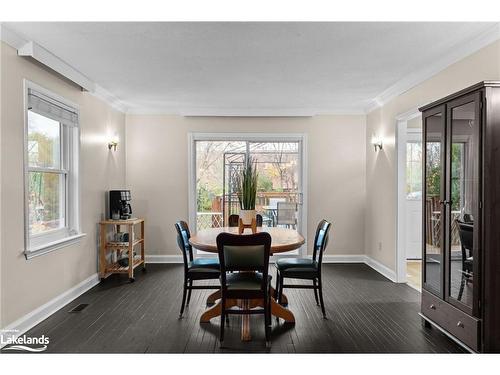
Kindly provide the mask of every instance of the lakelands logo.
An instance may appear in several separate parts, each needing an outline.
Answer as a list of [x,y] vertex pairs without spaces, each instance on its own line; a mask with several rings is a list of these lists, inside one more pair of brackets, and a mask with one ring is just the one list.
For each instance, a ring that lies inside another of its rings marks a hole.
[[44,335],[37,337],[33,337],[25,335],[19,336],[17,330],[2,330],[0,333],[0,344],[2,348],[2,351],[17,351],[38,352],[42,352],[46,350],[50,341],[49,337]]

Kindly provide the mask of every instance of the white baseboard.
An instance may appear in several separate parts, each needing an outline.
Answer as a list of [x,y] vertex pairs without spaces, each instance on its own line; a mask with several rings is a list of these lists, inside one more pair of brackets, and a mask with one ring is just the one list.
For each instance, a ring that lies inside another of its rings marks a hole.
[[145,255],[145,260],[146,264],[149,263],[183,263],[183,260],[182,255]]
[[376,271],[378,272],[393,282],[396,282],[397,279],[396,272],[392,270],[386,266],[372,258],[368,256],[364,256],[366,257],[366,259],[365,263]]
[[323,263],[366,263],[366,256],[364,255],[324,255],[323,258]]
[[[12,334],[8,337],[17,337],[23,334],[38,324],[75,299],[99,283],[99,278],[97,272],[78,284],[39,307],[3,328],[6,331],[12,331]],[[4,345],[0,346],[1,347],[6,346]]]

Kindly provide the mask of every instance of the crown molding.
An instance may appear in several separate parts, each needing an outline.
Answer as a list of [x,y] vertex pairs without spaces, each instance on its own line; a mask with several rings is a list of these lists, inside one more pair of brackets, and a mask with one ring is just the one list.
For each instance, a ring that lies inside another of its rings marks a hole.
[[323,109],[305,108],[283,107],[268,107],[264,108],[252,107],[230,108],[218,107],[191,107],[185,108],[165,107],[159,108],[128,108],[127,114],[136,115],[177,115],[185,117],[311,117],[319,115],[364,115],[364,110],[355,108],[341,108]]
[[128,107],[124,102],[99,85],[95,83],[94,89],[90,94],[106,103],[114,109],[125,114],[127,113]]
[[391,86],[370,101],[369,105],[365,109],[365,113],[367,114],[378,108],[383,106],[391,100],[423,82],[455,63],[474,53],[499,39],[500,39],[500,23],[498,23],[473,38],[454,47],[451,52],[441,57],[432,64],[427,66],[408,75]]

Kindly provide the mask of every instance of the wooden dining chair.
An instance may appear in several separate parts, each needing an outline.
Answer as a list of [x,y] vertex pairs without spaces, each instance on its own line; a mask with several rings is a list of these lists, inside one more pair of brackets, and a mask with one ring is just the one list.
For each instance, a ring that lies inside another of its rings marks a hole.
[[[323,254],[328,242],[328,235],[331,224],[325,220],[321,220],[317,227],[314,243],[312,258],[286,258],[278,259],[275,264],[277,271],[277,278],[275,292],[275,298],[280,304],[282,297],[284,288],[290,288],[313,289],[315,297],[316,304],[321,306],[323,318],[326,318],[326,314],[325,309],[322,290],[322,275],[321,270]],[[308,280],[312,280],[312,285],[307,285],[301,284],[297,285],[293,284],[284,284],[284,278]]]
[[[268,272],[271,243],[271,236],[266,231],[249,235],[238,235],[227,233],[220,233],[216,239],[220,264],[221,298],[220,343],[222,348],[224,340],[224,323],[228,314],[263,314],[265,318],[265,328],[266,346],[270,345],[271,308],[270,285],[271,277]],[[255,309],[226,309],[227,299],[263,299],[263,308]]]
[[[218,258],[202,258],[194,259],[192,247],[189,242],[190,237],[191,237],[189,228],[187,223],[183,221],[178,221],[175,225],[177,233],[177,242],[183,256],[184,270],[183,293],[181,308],[179,317],[182,317],[185,306],[189,304],[191,296],[191,291],[194,289],[220,289],[220,284],[214,285],[193,285],[193,281],[215,279],[219,279],[220,273],[220,268]],[[186,293],[187,295],[187,303],[186,300]]]

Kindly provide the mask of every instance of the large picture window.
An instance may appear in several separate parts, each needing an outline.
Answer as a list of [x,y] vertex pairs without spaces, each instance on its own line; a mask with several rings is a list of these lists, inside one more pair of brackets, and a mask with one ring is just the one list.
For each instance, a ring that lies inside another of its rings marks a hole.
[[25,170],[25,235],[26,239],[25,254],[27,258],[42,254],[69,244],[82,236],[79,225],[78,155],[79,149],[78,113],[77,107],[56,96],[32,83],[26,82]]

